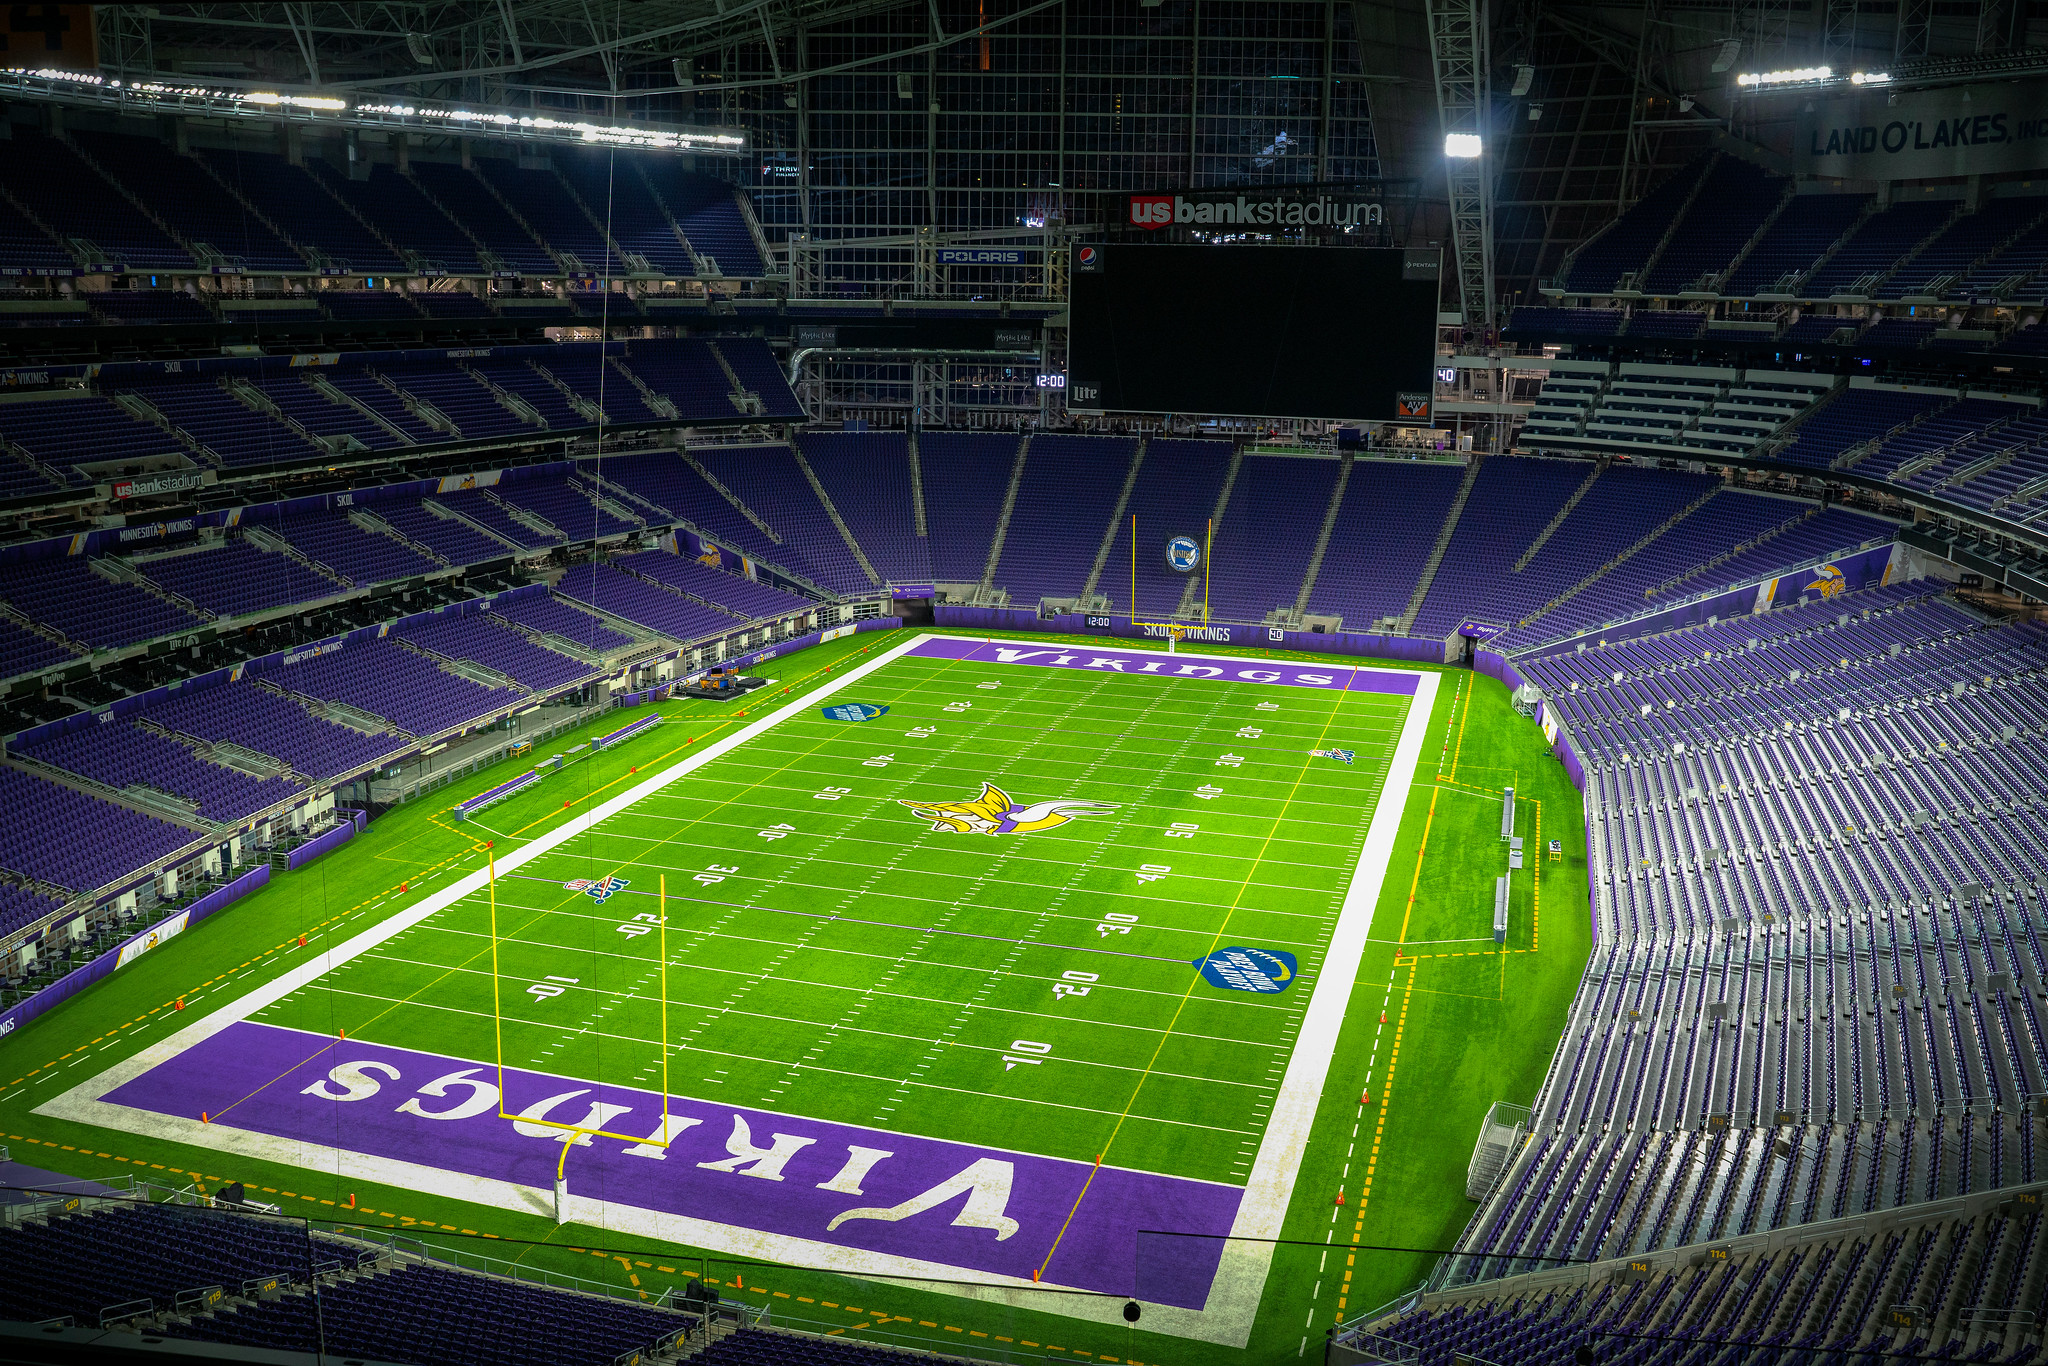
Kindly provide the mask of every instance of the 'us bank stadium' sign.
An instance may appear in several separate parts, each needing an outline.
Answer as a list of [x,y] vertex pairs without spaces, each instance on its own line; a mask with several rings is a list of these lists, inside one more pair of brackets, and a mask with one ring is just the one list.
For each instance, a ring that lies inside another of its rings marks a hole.
[[1243,193],[1219,191],[1183,191],[1128,195],[1127,224],[1148,231],[1166,227],[1235,227],[1259,230],[1341,229],[1382,225],[1383,211],[1379,198],[1360,192],[1319,190],[1311,191],[1298,188],[1264,189]]

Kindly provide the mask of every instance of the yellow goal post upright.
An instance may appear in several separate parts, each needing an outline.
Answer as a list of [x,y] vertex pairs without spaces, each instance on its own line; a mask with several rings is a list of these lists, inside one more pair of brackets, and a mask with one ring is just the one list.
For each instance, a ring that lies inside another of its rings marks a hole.
[[[1143,621],[1139,618],[1136,596],[1137,517],[1131,514],[1129,531],[1131,562],[1130,592],[1131,596],[1131,622],[1134,627],[1154,627],[1166,631],[1170,653],[1175,652],[1178,642],[1183,639],[1191,628],[1188,623]],[[1210,566],[1213,549],[1213,517],[1207,523],[1202,557],[1203,581],[1203,594],[1201,608],[1201,623],[1206,626],[1209,622]]]
[[563,1132],[554,1186],[554,1214],[557,1225],[566,1223],[566,1157],[579,1137],[600,1137],[665,1149],[670,1146],[669,1085],[670,1042],[668,1037],[666,926],[666,874],[659,876],[656,919],[659,993],[659,1039],[662,1104],[661,1125],[653,1135],[635,1135],[508,1112],[504,1103],[503,1019],[496,895],[495,853],[487,856],[494,1029],[499,1118]]

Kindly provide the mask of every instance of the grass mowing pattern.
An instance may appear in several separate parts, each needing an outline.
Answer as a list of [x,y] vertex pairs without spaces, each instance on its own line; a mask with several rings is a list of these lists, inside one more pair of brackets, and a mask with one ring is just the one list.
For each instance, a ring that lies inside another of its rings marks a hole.
[[[1283,1247],[1276,1256],[1250,1349],[1241,1351],[968,1302],[945,1293],[863,1281],[800,1268],[741,1265],[679,1248],[642,1248],[397,1186],[372,1183],[34,1116],[32,1105],[182,1024],[173,999],[201,1009],[258,984],[483,864],[482,839],[544,834],[569,795],[581,809],[633,780],[627,769],[665,762],[687,734],[708,740],[733,720],[698,703],[664,708],[683,724],[662,728],[483,815],[490,832],[447,823],[436,799],[389,810],[357,841],[183,935],[0,1043],[0,1140],[14,1145],[14,1159],[83,1178],[131,1175],[208,1185],[233,1179],[310,1216],[397,1228],[449,1247],[653,1292],[701,1273],[727,1295],[773,1306],[778,1320],[942,1350],[1158,1363],[1295,1361],[1335,1321],[1381,1303],[1415,1283],[1433,1259],[1417,1254],[1348,1251],[1347,1246],[1445,1247],[1471,1215],[1462,1180],[1480,1115],[1493,1099],[1529,1100],[1546,1071],[1589,946],[1580,803],[1533,725],[1515,714],[1499,683],[1448,668],[1373,927],[1375,941],[1396,939],[1405,916],[1412,941],[1441,919],[1480,935],[1491,911],[1490,881],[1503,867],[1496,788],[1515,779],[1529,835],[1540,804],[1544,840],[1562,838],[1563,862],[1541,865],[1542,919],[1536,930],[1528,874],[1517,874],[1509,950],[1506,963],[1433,956],[1462,946],[1370,944],[1284,1233],[1333,1247]],[[874,640],[832,642],[775,662],[769,670],[802,693]],[[448,803],[514,776],[525,764],[511,760],[445,790]],[[556,747],[608,731],[642,713],[613,713]],[[1444,791],[1422,847],[1433,787],[1471,788],[1456,805]],[[1403,1038],[1385,1091],[1386,1035],[1399,1027]],[[1381,1144],[1370,1193],[1359,1185],[1376,1134]],[[1356,1103],[1375,1055],[1374,1107]],[[890,731],[849,725],[865,743]],[[1491,968],[1492,991],[1465,988]],[[1330,1198],[1341,1185],[1350,1197],[1340,1210]]]
[[[589,1080],[658,1087],[661,1064],[657,935],[647,932],[661,875],[668,877],[670,1089],[738,1105],[1175,1175],[1242,1185],[1372,812],[1408,701],[1402,697],[903,657],[859,683],[857,699],[890,708],[880,721],[851,725],[808,709],[499,881],[497,905],[505,1062]],[[450,908],[268,1009],[258,1020],[482,1060],[494,1057],[488,903],[479,895]],[[998,835],[936,830],[904,804],[970,801],[988,781],[1021,806],[1061,798],[1096,804],[1049,829]],[[1201,984],[1191,961],[1237,943],[1295,954],[1299,983],[1269,997]],[[601,903],[562,884],[610,875],[630,884]],[[1331,745],[1357,752],[1352,765],[1308,754]]]

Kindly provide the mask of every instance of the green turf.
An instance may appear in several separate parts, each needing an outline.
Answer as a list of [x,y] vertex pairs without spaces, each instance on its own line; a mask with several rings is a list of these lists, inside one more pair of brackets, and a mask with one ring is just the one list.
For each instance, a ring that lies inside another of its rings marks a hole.
[[[666,1060],[672,1089],[793,1114],[1211,1180],[1243,1182],[1409,703],[1402,697],[904,658],[859,682],[856,697],[891,709],[878,723],[849,724],[806,710],[500,880],[495,900],[504,1061],[604,1083],[651,1085]],[[495,1049],[490,898],[475,894],[254,1017],[264,1022],[489,1060]],[[1077,797],[1100,805],[1053,828],[1004,838],[932,829],[905,801],[970,801],[990,781],[1020,804]],[[1192,959],[1238,942],[1295,953],[1304,985],[1272,999],[1193,986]],[[670,1056],[663,1058],[655,907],[666,876]],[[625,875],[631,886],[599,905],[564,882]],[[1308,753],[1334,744],[1362,756],[1350,766]],[[530,995],[529,985],[574,978],[559,997]]]
[[[623,936],[663,869],[669,874],[671,1088],[761,1108],[1085,1159],[1113,1134],[1119,1165],[1241,1182],[1271,1093],[1265,1082],[1306,999],[1189,994],[1187,961],[1221,942],[1292,948],[1310,980],[1364,832],[1405,699],[901,659],[837,698],[889,704],[882,723],[790,720],[501,882],[507,1062],[643,1086],[657,1066],[655,935]],[[72,1173],[242,1179],[332,1218],[353,1194],[361,1222],[628,1250],[621,1261],[549,1245],[497,1252],[653,1290],[695,1271],[791,1314],[842,1329],[887,1308],[888,1330],[960,1349],[1062,1352],[1141,1361],[1293,1357],[1304,1339],[1411,1286],[1431,1259],[1419,1253],[1350,1253],[1349,1246],[1444,1247],[1470,1215],[1462,1180],[1480,1115],[1493,1099],[1528,1101],[1543,1075],[1588,947],[1578,799],[1532,724],[1514,714],[1500,685],[1447,669],[1353,999],[1284,1232],[1335,1247],[1281,1248],[1248,1353],[792,1268],[747,1268],[395,1188],[383,1188],[36,1117],[32,1105],[163,1034],[172,998],[210,1006],[481,865],[480,838],[506,851],[630,782],[744,720],[696,703],[669,704],[670,724],[485,813],[487,832],[452,827],[435,808],[517,772],[512,764],[385,815],[360,840],[184,935],[1,1044],[0,1124],[20,1159]],[[488,908],[473,901],[447,910],[258,1018],[472,1057],[492,1056]],[[986,778],[1021,802],[1077,795],[1116,805],[1022,839],[936,833],[898,802],[972,800]],[[1540,862],[1541,922],[1521,872],[1507,954],[1490,943],[1491,880],[1503,867],[1497,789],[1511,780],[1522,793],[1522,834],[1563,841],[1563,860]],[[777,689],[830,683],[827,669],[899,638],[865,636],[774,661]],[[601,906],[559,884],[617,870],[633,885]],[[1050,1045],[1042,1065],[1002,1067],[1001,1056],[1018,1039]],[[545,976],[577,977],[573,995],[536,1000],[523,987]],[[1094,973],[1088,996],[1053,994],[1066,972]],[[1305,753],[1332,743],[1360,753],[1350,768]],[[1192,840],[1167,836],[1175,822],[1199,825]],[[940,923],[990,939],[929,934]],[[1141,884],[1145,864],[1172,870]]]

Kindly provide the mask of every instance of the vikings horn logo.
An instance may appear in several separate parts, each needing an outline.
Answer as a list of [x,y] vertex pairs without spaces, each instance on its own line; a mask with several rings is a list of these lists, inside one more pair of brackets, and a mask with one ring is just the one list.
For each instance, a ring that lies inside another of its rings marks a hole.
[[1032,833],[1057,827],[1086,812],[1115,810],[1116,804],[1074,799],[1055,799],[1017,807],[1005,792],[984,780],[980,797],[971,801],[937,802],[901,800],[919,819],[931,821],[933,831],[995,835],[1010,833]]
[[1841,570],[1832,563],[1820,567],[1815,571],[1818,577],[1816,581],[1805,586],[1806,589],[1819,589],[1821,597],[1825,600],[1839,595],[1846,591],[1846,580]]

